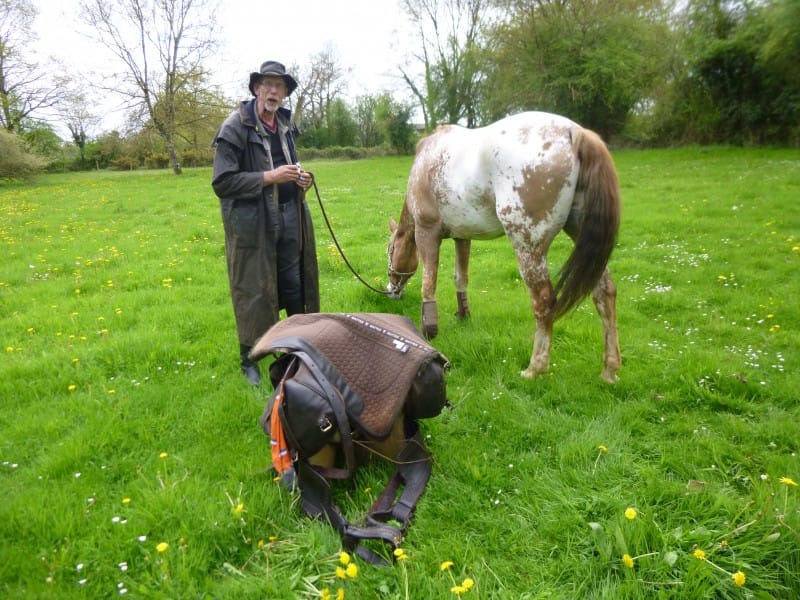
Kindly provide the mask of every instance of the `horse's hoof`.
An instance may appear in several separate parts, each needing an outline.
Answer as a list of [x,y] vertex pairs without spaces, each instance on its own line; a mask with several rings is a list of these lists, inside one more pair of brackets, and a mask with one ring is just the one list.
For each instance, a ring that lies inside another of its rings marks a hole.
[[465,319],[471,316],[471,313],[468,309],[464,311],[460,310],[458,311],[453,315],[457,318],[461,320]]
[[617,375],[614,371],[604,371],[600,376],[601,379],[607,383],[611,384],[615,384],[619,381],[619,377]]
[[438,334],[438,325],[423,325],[422,330],[424,337],[429,340],[435,338]]

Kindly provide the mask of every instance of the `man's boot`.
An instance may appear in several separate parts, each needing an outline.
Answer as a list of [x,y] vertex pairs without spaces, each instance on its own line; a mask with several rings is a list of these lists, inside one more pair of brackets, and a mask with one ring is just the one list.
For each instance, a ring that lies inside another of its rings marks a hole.
[[258,366],[256,362],[249,358],[249,354],[253,346],[241,345],[240,343],[240,351],[241,369],[249,384],[257,386],[261,383],[261,378]]

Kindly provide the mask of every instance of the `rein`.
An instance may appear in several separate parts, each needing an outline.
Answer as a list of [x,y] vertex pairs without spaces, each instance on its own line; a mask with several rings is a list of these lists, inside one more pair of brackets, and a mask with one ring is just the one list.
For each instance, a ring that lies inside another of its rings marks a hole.
[[[334,243],[340,255],[351,272],[361,283],[371,290],[377,293],[388,296],[393,294],[388,290],[383,290],[375,287],[362,278],[350,263],[337,239],[327,215],[317,186],[315,178],[312,178],[312,184],[325,222]],[[391,257],[387,249],[388,269],[390,274],[409,277],[415,273],[401,273],[394,270],[391,264]]]

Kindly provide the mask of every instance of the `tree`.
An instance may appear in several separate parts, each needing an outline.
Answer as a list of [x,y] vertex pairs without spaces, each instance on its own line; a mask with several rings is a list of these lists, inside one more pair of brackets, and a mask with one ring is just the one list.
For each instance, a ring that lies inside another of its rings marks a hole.
[[655,117],[658,135],[667,142],[721,143],[797,143],[800,135],[800,69],[796,66],[800,60],[800,37],[795,22],[800,15],[800,5],[794,0],[776,0],[754,3],[747,0],[689,0],[676,25],[679,34],[678,59],[671,78],[656,106]]
[[359,144],[363,147],[368,148],[378,146],[383,142],[383,137],[376,117],[376,113],[379,103],[379,97],[368,95],[363,95],[356,98],[354,113],[354,118],[356,125],[356,131]]
[[92,111],[90,102],[82,89],[75,86],[70,86],[63,91],[63,95],[57,106],[59,116],[66,125],[70,133],[73,142],[77,148],[79,155],[78,160],[80,168],[84,168],[87,164],[85,148],[93,129],[99,125],[100,119],[98,115]]
[[408,154],[413,152],[416,139],[416,131],[409,121],[412,113],[412,107],[396,101],[387,92],[379,97],[375,113],[377,122],[392,147],[400,153]]
[[508,16],[491,33],[494,49],[491,58],[487,111],[493,120],[512,112],[535,109],[563,114],[599,132],[606,138],[622,130],[633,108],[650,96],[654,82],[658,81],[668,55],[667,13],[661,0],[615,0],[607,2],[592,0],[510,0]]
[[294,119],[303,132],[305,139],[301,139],[304,146],[322,146],[327,145],[325,130],[330,127],[329,120],[332,105],[345,93],[347,71],[340,65],[339,60],[330,45],[326,45],[322,50],[310,58],[308,70],[300,75],[299,87],[293,97]]
[[414,74],[410,67],[402,67],[400,71],[407,86],[419,103],[426,129],[431,129],[440,123],[457,123],[462,121],[469,127],[477,126],[479,118],[480,94],[484,72],[481,67],[483,52],[483,34],[488,22],[488,0],[404,0],[404,5],[411,21],[418,34],[419,50],[413,54],[421,73]]
[[29,0],[0,0],[0,125],[9,132],[17,132],[22,121],[37,111],[52,106],[57,100],[58,81],[47,79],[37,64],[27,59],[27,51],[34,46],[36,38],[32,30],[33,22],[38,12]]
[[87,0],[82,0],[82,17],[92,28],[99,42],[112,52],[125,68],[125,77],[106,90],[124,95],[129,106],[147,117],[164,142],[172,169],[177,174],[181,173],[176,142],[180,98],[200,92],[207,76],[202,65],[218,44],[213,38],[214,8],[209,5],[207,0]]

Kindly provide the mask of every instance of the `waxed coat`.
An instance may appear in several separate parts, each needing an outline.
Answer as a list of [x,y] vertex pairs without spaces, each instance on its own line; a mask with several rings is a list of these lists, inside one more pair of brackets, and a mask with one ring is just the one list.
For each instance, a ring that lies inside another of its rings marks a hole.
[[[251,347],[279,318],[280,305],[279,301],[276,254],[276,238],[279,233],[280,219],[277,185],[263,186],[263,172],[273,169],[269,140],[262,126],[255,116],[254,101],[243,101],[221,126],[214,140],[215,152],[212,180],[212,187],[220,202],[225,238],[228,276],[239,343]],[[320,312],[318,267],[313,227],[304,192],[298,186],[296,204],[299,216],[301,247],[301,267],[305,312]],[[284,153],[289,163],[297,163],[289,110],[280,107],[276,117]]]

